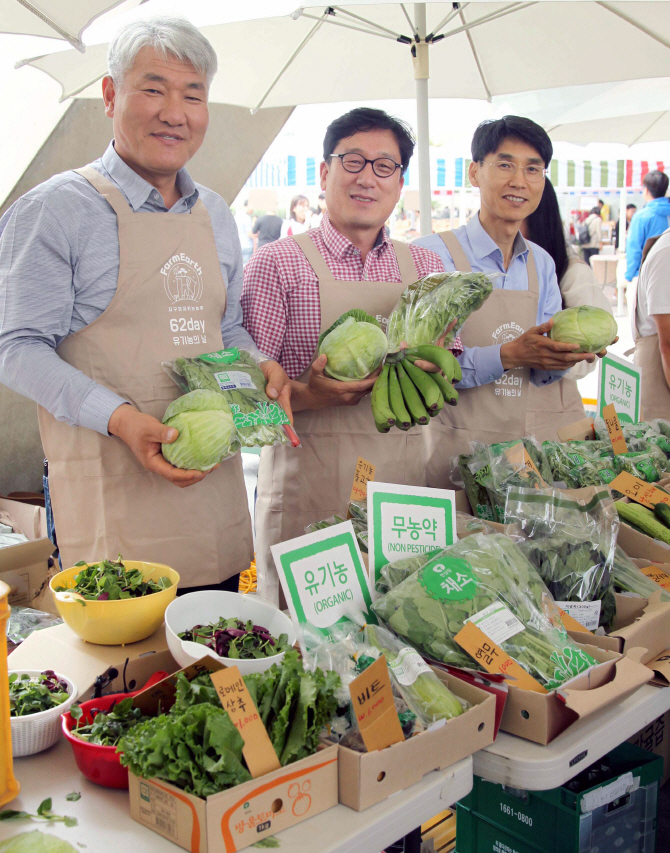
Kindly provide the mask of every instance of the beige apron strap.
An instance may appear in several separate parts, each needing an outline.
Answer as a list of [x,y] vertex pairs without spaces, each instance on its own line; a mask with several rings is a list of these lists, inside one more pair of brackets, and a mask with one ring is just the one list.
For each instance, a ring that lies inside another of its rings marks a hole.
[[118,216],[132,215],[132,209],[118,188],[110,181],[104,177],[95,169],[92,166],[88,165],[80,168],[72,170],[81,175],[105,198]]
[[409,245],[400,241],[391,239],[390,242],[395,252],[400,272],[402,284],[408,285],[416,281],[421,277],[416,267]]
[[439,232],[439,235],[445,244],[450,253],[455,265],[456,270],[460,272],[471,272],[472,268],[462,247],[455,235],[451,231]]
[[528,292],[536,294],[539,298],[539,279],[533,252],[532,248],[529,245],[529,250],[527,262],[528,286]]
[[296,242],[310,264],[319,281],[333,277],[333,275],[308,233],[309,232],[305,232],[299,235],[295,235],[290,238]]

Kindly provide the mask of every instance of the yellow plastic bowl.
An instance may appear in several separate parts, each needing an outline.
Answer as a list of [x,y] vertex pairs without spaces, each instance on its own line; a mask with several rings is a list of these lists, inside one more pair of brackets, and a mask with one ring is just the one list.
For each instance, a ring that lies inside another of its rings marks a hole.
[[67,569],[55,575],[49,583],[58,612],[66,623],[80,638],[91,643],[105,645],[124,645],[142,640],[154,633],[163,621],[166,608],[175,599],[180,576],[174,569],[162,564],[138,561],[124,560],[124,565],[129,569],[140,569],[145,580],[156,580],[166,575],[172,582],[172,587],[143,597],[108,601],[86,600],[85,605],[79,600],[62,601],[56,593],[56,587],[72,588],[75,584],[74,578],[84,567],[80,566]]

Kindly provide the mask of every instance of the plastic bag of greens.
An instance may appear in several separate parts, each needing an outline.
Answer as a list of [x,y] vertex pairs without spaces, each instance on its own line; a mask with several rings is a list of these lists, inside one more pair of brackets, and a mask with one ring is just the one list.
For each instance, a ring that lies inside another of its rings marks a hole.
[[[423,565],[373,604],[373,610],[391,630],[413,645],[426,657],[459,667],[478,668],[478,664],[453,639],[467,621],[477,615],[480,627],[497,634],[492,639],[545,687],[552,689],[593,665],[595,661],[570,640],[560,624],[558,612],[545,585],[521,551],[508,537],[501,534],[476,534],[454,544],[434,556],[422,555]],[[483,610],[497,610],[498,623],[502,621],[503,631],[497,631],[480,621]],[[500,606],[507,608],[509,614],[500,619]]]
[[[547,440],[542,443],[542,448],[545,454],[552,473],[553,480],[567,483],[566,473],[579,466],[583,465],[588,460],[599,459],[601,448],[601,442],[584,442],[583,446],[577,447],[570,443]],[[598,446],[592,448],[586,447],[589,444]]]
[[443,272],[433,274],[418,280],[406,287],[390,316],[387,331],[389,351],[394,352],[400,349],[400,344],[405,341],[409,347],[438,343],[451,323],[456,321],[456,326],[445,336],[444,345],[451,343],[470,314],[479,309],[492,292],[495,275],[479,273]]
[[60,617],[32,608],[13,605],[7,622],[6,635],[11,642],[18,645],[35,631],[61,624],[63,621]]
[[436,557],[443,551],[439,548],[434,550],[417,555],[403,558],[387,564],[383,566],[380,572],[380,576],[375,585],[376,592],[381,596],[385,595],[389,590],[393,589],[424,566],[431,558]]
[[617,474],[625,471],[646,482],[656,482],[664,476],[665,470],[665,465],[660,463],[655,453],[651,452],[628,452],[615,455],[613,459],[614,467]]
[[[650,445],[658,448],[666,458],[670,457],[670,435],[663,432],[661,426],[664,422],[658,419],[649,422],[627,423],[621,423],[622,432],[629,451],[645,451],[650,449]],[[595,420],[595,429],[598,436],[611,448],[611,443],[604,420],[598,416]]]
[[261,370],[249,353],[237,348],[233,348],[204,354],[194,358],[178,358],[162,363],[164,369],[184,392],[200,389],[208,389],[223,395],[229,404],[241,443],[244,448],[288,443],[298,447],[299,441],[284,410],[278,402],[270,399],[265,393],[266,381]]
[[[564,481],[569,489],[577,489],[589,486],[609,485],[617,474],[614,465],[614,454],[603,457],[585,460],[585,462],[566,472]],[[619,492],[613,490],[612,494],[616,498],[621,496]]]
[[661,591],[661,601],[670,601],[670,593],[645,574],[619,546],[617,546],[613,563],[613,579],[615,590],[621,593],[632,593],[647,598],[657,592]]
[[[352,517],[352,523],[360,549],[363,553],[368,553],[368,533],[367,522],[363,522],[358,518]],[[342,523],[347,519],[334,515],[325,519],[307,525],[304,529],[305,533],[311,533]]]
[[456,516],[457,534],[456,538],[459,540],[471,535],[478,533],[488,534],[496,532],[494,527],[482,519],[476,518],[469,514],[457,511]]
[[460,455],[457,459],[457,469],[459,473],[471,507],[473,512],[478,518],[492,521],[496,520],[494,506],[490,498],[488,489],[486,487],[487,479],[491,487],[490,472],[484,446],[473,453]]
[[608,628],[615,614],[615,602],[613,593],[612,568],[620,520],[608,489],[604,487],[588,487],[579,490],[543,489],[513,489],[508,492],[505,516],[507,524],[515,525],[511,534],[547,586],[554,599],[560,606],[562,602],[601,602],[598,623]]

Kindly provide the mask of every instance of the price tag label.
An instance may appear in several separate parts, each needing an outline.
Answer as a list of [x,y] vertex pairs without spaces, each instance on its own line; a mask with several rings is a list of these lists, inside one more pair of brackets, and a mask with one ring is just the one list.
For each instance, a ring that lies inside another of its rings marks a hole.
[[669,575],[657,566],[651,565],[640,568],[642,569],[640,570],[649,578],[668,591],[670,591],[670,575]]
[[594,631],[598,628],[601,608],[601,600],[597,600],[589,602],[556,601],[557,606],[567,614],[581,626],[589,631]]
[[522,689],[544,694],[548,692],[545,688],[514,660],[508,655],[479,628],[472,622],[466,622],[464,626],[454,638],[457,643],[489,673],[499,673],[509,677],[514,685]]
[[404,741],[404,736],[396,710],[386,658],[382,655],[349,685],[352,704],[363,740],[368,751],[383,749],[392,744]]
[[456,541],[455,492],[450,490],[432,489],[371,482],[368,487],[368,515],[370,586],[372,598],[376,598],[375,587],[384,566],[397,560],[445,548]]
[[615,455],[628,452],[627,446],[622,431],[620,421],[613,403],[603,408],[603,418],[605,422]]
[[621,423],[638,423],[640,419],[640,369],[631,362],[609,353],[599,360],[598,375],[598,399],[597,410],[604,419],[604,408],[609,405],[614,405]]
[[318,629],[324,630],[345,618],[352,608],[364,612],[367,622],[378,623],[371,609],[372,604],[367,575],[351,521],[346,522],[272,546],[271,550],[292,618],[298,625],[308,622]]
[[670,503],[670,495],[652,484],[643,481],[624,471],[615,477],[609,484],[611,489],[624,494],[631,499],[650,509],[659,503]]
[[349,501],[357,500],[358,501],[365,500],[367,496],[367,486],[369,481],[374,481],[376,466],[361,457],[358,457],[355,470],[353,483]]
[[524,624],[501,602],[496,601],[465,621],[471,622],[481,629],[485,635],[498,644],[503,642],[520,632],[524,630]]
[[211,674],[210,676],[219,696],[222,705],[239,731],[244,740],[243,754],[251,775],[255,778],[280,768],[280,763],[261,718],[237,667],[233,666]]
[[536,466],[531,458],[522,442],[518,442],[505,450],[505,455],[510,464],[520,471],[522,475],[531,471],[537,475],[545,486],[547,485],[541,476]]

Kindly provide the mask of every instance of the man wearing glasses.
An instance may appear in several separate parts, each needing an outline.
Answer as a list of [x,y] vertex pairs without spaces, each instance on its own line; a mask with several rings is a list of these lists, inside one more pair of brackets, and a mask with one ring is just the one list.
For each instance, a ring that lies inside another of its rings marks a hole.
[[380,110],[358,108],[335,120],[326,131],[320,175],[327,208],[320,226],[304,234],[276,241],[254,254],[245,268],[242,303],[245,326],[263,352],[279,361],[292,381],[292,405],[302,448],[264,448],[261,456],[256,513],[256,541],[259,594],[276,602],[279,598],[278,580],[269,546],[304,533],[305,525],[346,511],[358,456],[376,465],[376,480],[419,485],[425,484],[421,428],[381,435],[377,432],[366,397],[377,376],[358,382],[340,382],[328,378],[324,371],[326,356],[315,357],[319,337],[342,313],[357,307],[385,322],[405,286],[423,276],[443,270],[439,257],[429,250],[389,240],[384,225],[399,199],[414,143],[408,127]]
[[[492,295],[464,326],[461,335],[464,351],[459,357],[464,378],[456,387],[464,390],[455,409],[444,410],[425,428],[427,480],[430,487],[444,487],[450,483],[451,456],[469,451],[470,442],[477,440],[488,444],[534,434],[541,440],[556,437],[553,413],[566,412],[559,385],[540,393],[537,389],[555,382],[578,361],[594,361],[595,355],[577,353],[578,345],[553,342],[546,334],[552,326],[551,317],[563,307],[553,260],[546,251],[524,239],[520,232],[521,222],[537,208],[542,197],[546,171],[554,151],[547,133],[530,119],[509,115],[500,120],[482,122],[473,135],[469,178],[472,185],[480,189],[481,209],[467,224],[453,231],[420,238],[415,243],[439,254],[446,270],[473,271],[497,274]],[[575,422],[581,411],[575,411]]]

